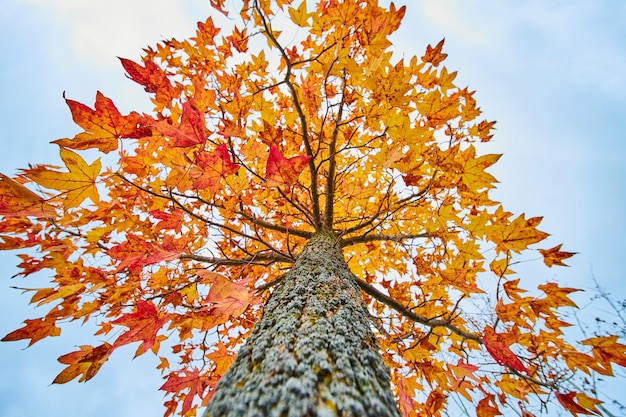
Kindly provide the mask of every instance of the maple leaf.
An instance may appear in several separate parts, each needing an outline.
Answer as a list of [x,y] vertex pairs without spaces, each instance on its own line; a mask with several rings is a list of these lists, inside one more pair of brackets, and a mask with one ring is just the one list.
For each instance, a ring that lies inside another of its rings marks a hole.
[[258,303],[259,301],[248,289],[246,285],[252,279],[247,279],[236,282],[233,282],[220,274],[204,271],[199,273],[207,282],[212,284],[204,303],[210,306],[207,308],[210,315],[210,321],[209,328],[227,322],[231,317],[235,317],[240,315],[247,309],[249,305]]
[[548,283],[539,285],[537,288],[546,293],[549,299],[549,303],[554,307],[566,306],[573,307],[578,307],[573,301],[568,298],[568,294],[575,292],[582,291],[582,290],[574,288],[559,287],[559,285],[555,283],[550,282]]
[[136,356],[145,352],[152,347],[155,343],[158,332],[169,319],[169,314],[159,312],[153,303],[149,301],[141,300],[137,302],[136,312],[123,315],[111,323],[121,325],[128,327],[129,329],[119,336],[113,344],[114,349],[120,346],[136,341],[142,341],[137,351]]
[[528,369],[523,364],[519,358],[511,351],[509,347],[510,343],[508,343],[511,337],[506,334],[498,334],[491,326],[486,326],[483,332],[482,341],[490,355],[495,359],[498,364],[509,367],[519,372],[528,373]]
[[569,258],[578,253],[576,252],[568,252],[560,251],[562,244],[560,244],[548,250],[538,249],[544,258],[544,263],[549,267],[555,265],[568,266],[561,260]]
[[267,161],[265,178],[269,186],[279,186],[283,185],[288,186],[293,185],[297,180],[305,166],[307,165],[311,158],[311,156],[295,156],[287,159],[273,144],[269,144],[269,155]]
[[626,367],[626,345],[617,342],[619,339],[617,335],[612,335],[610,336],[605,336],[586,339],[582,341],[582,345],[592,346],[594,358],[607,369],[611,371],[611,363],[617,364],[623,367]]
[[7,216],[23,216],[46,217],[56,217],[56,213],[53,207],[48,204],[44,199],[20,183],[1,173],[0,174],[0,215]]
[[307,22],[311,14],[307,13],[306,1],[302,1],[302,2],[298,8],[289,7],[288,12],[290,16],[292,21],[302,28],[308,26]]
[[121,271],[128,268],[130,272],[134,274],[140,271],[146,265],[154,264],[159,262],[172,260],[178,258],[182,252],[182,246],[176,244],[171,236],[167,235],[162,244],[159,245],[148,242],[139,236],[132,234],[128,234],[125,241],[108,249],[106,253],[112,258],[120,261],[117,267],[117,271]]
[[133,112],[126,116],[122,116],[111,99],[105,97],[99,90],[96,95],[95,108],[91,108],[74,100],[66,99],[74,120],[76,124],[83,128],[85,132],[80,133],[72,139],[61,139],[51,142],[63,147],[80,150],[95,148],[106,154],[118,148],[118,138],[140,138],[151,134],[150,129],[143,125],[144,119],[140,114]]
[[59,336],[62,330],[56,326],[56,319],[46,317],[44,318],[24,320],[25,326],[10,333],[3,337],[0,341],[15,341],[23,339],[31,339],[28,346],[29,346],[46,337],[51,336]]
[[490,404],[493,400],[493,396],[489,396],[480,400],[477,405],[476,412],[477,417],[494,417],[502,414],[499,409],[495,406]]
[[153,62],[149,60],[145,61],[143,66],[140,65],[128,59],[117,57],[121,60],[122,65],[128,74],[129,78],[145,87],[145,91],[151,93],[156,93],[164,91],[169,91],[171,88],[171,84],[165,73]]
[[213,193],[217,192],[220,187],[221,180],[226,177],[237,172],[240,166],[232,162],[228,148],[225,144],[220,144],[212,154],[204,151],[200,151],[196,153],[196,158],[197,168],[191,170],[190,176],[194,178],[193,187],[196,189],[207,189]]
[[215,370],[216,374],[220,376],[224,375],[227,370],[232,364],[235,358],[233,354],[226,347],[220,340],[215,346],[217,349],[207,354],[206,353],[206,357],[213,361],[215,365]]
[[[194,367],[193,369],[189,369],[181,372],[172,373],[168,376],[167,381],[158,389],[168,392],[175,393],[184,398],[182,408],[182,414],[184,414],[191,409],[193,400],[196,396],[199,398],[203,398],[205,389],[212,385],[210,380],[205,375],[201,375],[199,369]],[[189,390],[185,393],[182,391]]]
[[498,250],[503,251],[510,250],[518,253],[524,250],[530,245],[539,242],[549,236],[547,233],[537,230],[536,227],[541,221],[543,217],[534,217],[526,220],[523,213],[509,224],[499,230],[495,240]]
[[84,345],[79,347],[79,350],[62,356],[58,358],[58,362],[68,365],[64,370],[59,373],[52,383],[57,384],[67,383],[80,375],[79,382],[84,382],[89,380],[95,376],[102,366],[108,359],[114,347],[106,342],[99,346],[95,347]]
[[28,169],[24,171],[26,176],[42,186],[54,190],[63,191],[62,196],[66,208],[78,207],[85,199],[89,198],[93,203],[97,204],[100,200],[97,188],[96,181],[101,169],[101,163],[99,158],[95,160],[92,164],[88,165],[81,156],[74,152],[64,148],[60,148],[60,155],[69,172],[61,172],[52,170],[41,166]]
[[[555,396],[561,405],[573,415],[576,416],[579,414],[590,415],[602,415],[599,411],[595,410],[595,406],[591,409],[585,408],[581,406],[581,399],[588,398],[572,391],[573,392],[563,393],[556,392]],[[578,403],[574,400],[578,400]]]
[[208,135],[204,120],[201,113],[193,108],[188,102],[182,103],[182,114],[180,123],[178,127],[174,126],[167,121],[159,121],[156,125],[157,130],[165,136],[173,138],[174,140],[173,146],[178,147],[188,147],[205,144]]
[[489,189],[494,187],[493,183],[498,181],[493,176],[484,170],[496,163],[502,155],[500,154],[493,154],[483,155],[477,158],[475,156],[475,149],[472,145],[462,154],[463,160],[463,168],[462,181],[471,191],[478,191],[482,189]]
[[425,55],[422,58],[423,61],[431,64],[436,67],[447,57],[447,54],[441,52],[445,41],[443,38],[434,48],[430,45],[427,46]]

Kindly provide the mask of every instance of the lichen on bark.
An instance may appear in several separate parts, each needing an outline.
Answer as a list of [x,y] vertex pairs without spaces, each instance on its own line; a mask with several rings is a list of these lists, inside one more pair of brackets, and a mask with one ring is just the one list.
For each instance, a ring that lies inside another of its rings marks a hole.
[[264,314],[240,350],[234,363],[220,381],[213,397],[204,413],[204,417],[242,416],[309,417],[355,416],[400,417],[390,386],[389,370],[383,362],[370,326],[368,313],[353,275],[344,259],[336,237],[332,232],[321,231],[311,238],[291,269],[265,305]]

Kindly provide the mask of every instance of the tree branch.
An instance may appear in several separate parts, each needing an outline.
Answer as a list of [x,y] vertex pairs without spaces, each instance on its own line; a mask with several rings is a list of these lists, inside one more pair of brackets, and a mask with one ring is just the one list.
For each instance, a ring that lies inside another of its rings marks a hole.
[[299,117],[302,130],[302,135],[303,143],[305,147],[307,155],[311,157],[308,163],[309,169],[311,173],[311,189],[313,210],[314,226],[317,230],[322,228],[320,213],[317,171],[315,164],[314,157],[308,134],[307,120],[298,97],[296,89],[291,80],[293,64],[290,60],[288,55],[285,50],[280,44],[274,35],[265,15],[263,13],[259,5],[255,3],[254,7],[259,15],[263,25],[266,34],[270,40],[279,51],[286,64],[286,71],[284,81],[288,88],[292,97],[294,107]]
[[456,334],[466,339],[472,340],[482,345],[482,341],[479,335],[467,332],[451,324],[449,320],[435,319],[429,319],[413,312],[394,299],[382,293],[364,281],[355,276],[356,281],[360,288],[367,294],[390,307],[405,317],[413,321],[433,328],[438,327],[444,327]]
[[184,260],[191,260],[223,266],[243,266],[252,264],[265,266],[269,263],[276,262],[280,262],[293,263],[295,260],[275,254],[261,254],[257,254],[248,258],[235,259],[208,257],[192,254],[181,255],[179,259]]
[[373,234],[361,235],[348,238],[340,240],[341,247],[344,247],[356,244],[377,241],[390,241],[401,242],[404,240],[422,238],[427,238],[431,235],[427,233],[418,233],[420,234],[404,235],[393,235]]

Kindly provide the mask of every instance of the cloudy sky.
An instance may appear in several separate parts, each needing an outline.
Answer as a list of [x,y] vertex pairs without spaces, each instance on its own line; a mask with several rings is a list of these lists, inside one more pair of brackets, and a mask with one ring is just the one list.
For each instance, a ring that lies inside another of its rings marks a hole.
[[[495,196],[511,212],[545,216],[542,229],[552,234],[547,248],[564,242],[563,250],[580,252],[569,263],[571,268],[547,269],[531,258],[518,269],[530,285],[550,279],[565,285],[589,289],[592,275],[617,299],[626,298],[622,263],[626,252],[626,141],[623,134],[626,117],[626,1],[620,0],[529,0],[522,2],[511,0],[411,0],[403,26],[395,38],[397,54],[421,56],[427,44],[435,44],[445,36],[448,70],[458,70],[457,84],[469,85],[488,119],[498,120],[495,140],[484,152],[505,154],[491,171],[501,182]],[[211,11],[208,0],[114,0],[102,1],[64,0],[0,0],[0,50],[3,56],[0,68],[0,121],[0,172],[10,175],[30,163],[59,163],[57,147],[48,142],[77,133],[61,94],[92,106],[97,89],[114,100],[122,112],[151,109],[142,89],[125,77],[116,56],[139,60],[141,49],[171,35],[180,38],[193,34],[197,20],[204,20]],[[30,415],[57,417],[72,415],[107,416],[161,415],[163,397],[157,390],[162,383],[153,357],[146,355],[131,361],[135,346],[116,354],[88,384],[49,385],[62,368],[55,358],[82,344],[90,343],[92,331],[88,325],[64,328],[62,337],[45,340],[25,350],[27,342],[0,343],[0,415],[7,417]],[[0,253],[0,337],[21,326],[22,321],[37,314],[11,285],[45,286],[45,275],[26,283],[8,279],[17,272],[14,253]],[[609,313],[602,305],[594,304],[585,311],[587,316]],[[585,305],[584,294],[576,300]]]

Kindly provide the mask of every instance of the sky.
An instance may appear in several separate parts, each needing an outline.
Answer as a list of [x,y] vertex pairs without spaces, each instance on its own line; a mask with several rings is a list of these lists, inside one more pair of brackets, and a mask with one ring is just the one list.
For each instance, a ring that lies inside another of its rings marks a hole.
[[[568,287],[593,288],[592,276],[617,299],[626,299],[622,262],[626,249],[626,142],[623,125],[626,115],[626,3],[622,0],[438,0],[411,0],[401,30],[393,37],[395,53],[409,57],[422,54],[426,46],[445,38],[446,68],[459,72],[455,83],[477,91],[475,96],[487,119],[498,121],[494,139],[482,152],[505,154],[490,171],[500,182],[494,196],[507,210],[532,216],[544,216],[541,229],[552,234],[544,248],[563,243],[563,250],[579,253],[563,268],[543,268],[540,260],[531,257],[516,269],[529,287],[550,279]],[[48,142],[78,133],[62,95],[92,106],[98,89],[114,100],[120,111],[150,111],[150,104],[142,88],[126,78],[116,56],[139,60],[142,49],[166,38],[192,36],[197,21],[206,19],[211,10],[208,0],[114,0],[89,2],[81,0],[0,0],[0,46],[3,56],[0,67],[0,172],[11,176],[30,163],[59,163],[58,147]],[[7,417],[30,415],[57,417],[70,415],[111,416],[162,415],[163,394],[157,389],[162,383],[155,358],[147,354],[132,360],[135,346],[120,350],[89,383],[49,384],[63,368],[55,359],[80,345],[93,342],[90,324],[64,327],[61,337],[46,339],[26,349],[27,342],[0,343],[0,415]],[[9,278],[17,272],[15,252],[0,252],[0,337],[21,326],[23,320],[38,315],[25,296],[9,286],[45,286],[46,274],[25,280]],[[588,317],[611,312],[597,302],[582,311]],[[589,291],[574,298],[582,307],[593,293]]]

